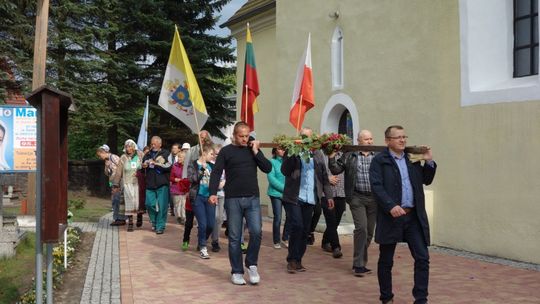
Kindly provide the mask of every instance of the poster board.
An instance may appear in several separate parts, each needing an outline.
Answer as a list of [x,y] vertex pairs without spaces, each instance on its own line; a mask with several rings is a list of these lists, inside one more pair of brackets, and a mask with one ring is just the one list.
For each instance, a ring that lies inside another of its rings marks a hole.
[[36,140],[37,132],[37,113],[36,109],[30,106],[16,106],[0,105],[0,173],[27,172],[34,172],[36,169],[36,150],[37,144]]

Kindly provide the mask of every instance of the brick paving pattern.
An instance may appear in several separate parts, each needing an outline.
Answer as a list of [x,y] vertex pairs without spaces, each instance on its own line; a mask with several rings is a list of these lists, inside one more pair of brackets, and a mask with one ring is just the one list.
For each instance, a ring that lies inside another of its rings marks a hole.
[[[180,248],[184,227],[172,222],[171,216],[164,235],[157,235],[151,231],[146,216],[143,227],[127,234],[124,226],[120,230],[120,251],[122,303],[266,303],[380,303],[376,273],[376,264],[378,249],[376,244],[370,247],[368,268],[375,271],[363,278],[354,277],[351,272],[352,260],[352,236],[341,236],[344,257],[336,260],[328,253],[323,252],[320,247],[321,234],[316,234],[316,245],[308,247],[303,264],[309,269],[303,273],[289,274],[285,272],[287,250],[272,248],[271,223],[265,220],[262,246],[259,258],[259,270],[262,282],[256,286],[235,286],[230,283],[230,268],[227,252],[227,243],[222,231],[220,242],[222,249],[219,253],[210,252],[211,260],[200,259],[196,250],[196,227],[192,231],[190,249],[183,253]],[[429,299],[431,303],[540,303],[540,272],[487,262],[447,253],[440,250],[431,250],[430,293]],[[413,261],[406,246],[398,246],[395,257],[394,270],[394,282],[395,304],[412,303]],[[111,285],[111,289],[105,298],[111,297],[115,285]],[[96,235],[96,244],[102,244],[97,240],[103,236]],[[106,284],[93,284],[99,288]],[[113,232],[118,229],[107,229]]]

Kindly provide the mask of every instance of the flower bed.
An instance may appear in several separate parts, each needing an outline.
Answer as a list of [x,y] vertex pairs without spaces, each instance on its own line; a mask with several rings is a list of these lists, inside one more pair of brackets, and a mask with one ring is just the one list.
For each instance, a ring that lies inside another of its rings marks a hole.
[[[62,242],[53,248],[53,287],[55,290],[62,280],[62,276],[66,270],[64,267],[64,243]],[[67,227],[67,252],[68,268],[69,268],[76,249],[81,240],[81,229],[74,227]],[[19,304],[27,304],[36,303],[35,283],[34,281],[33,288],[25,293],[21,298]],[[43,287],[46,288],[46,270],[43,273]],[[43,296],[44,294],[43,301],[45,303],[46,292],[44,289]]]

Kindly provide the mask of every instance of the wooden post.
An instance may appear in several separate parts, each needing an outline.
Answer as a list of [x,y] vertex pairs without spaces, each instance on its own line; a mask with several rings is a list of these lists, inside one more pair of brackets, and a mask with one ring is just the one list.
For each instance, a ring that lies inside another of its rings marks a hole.
[[[45,84],[46,58],[48,24],[49,0],[37,0],[37,11],[35,35],[32,84],[32,90],[34,90]],[[27,192],[27,201],[29,214],[36,214],[36,174],[32,172],[33,173],[28,173]]]
[[[45,84],[46,57],[49,7],[49,0],[37,0],[37,10],[35,36],[33,68],[32,87],[33,91]],[[28,179],[27,200],[29,208],[32,213],[36,215],[36,259],[35,272],[36,280],[36,303],[41,304],[43,296],[42,263],[41,223],[41,195],[36,205],[36,173],[28,173]],[[41,156],[37,151],[37,145],[36,148],[36,158]],[[40,130],[38,130],[38,141],[40,138]],[[38,117],[37,125],[40,125],[39,121],[40,117]],[[52,294],[49,300],[52,301]]]

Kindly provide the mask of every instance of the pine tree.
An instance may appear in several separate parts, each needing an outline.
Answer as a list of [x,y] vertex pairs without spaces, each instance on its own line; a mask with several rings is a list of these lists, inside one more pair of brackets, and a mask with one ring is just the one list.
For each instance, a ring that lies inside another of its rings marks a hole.
[[[78,111],[70,114],[69,139],[70,158],[94,157],[95,148],[105,142],[116,152],[126,139],[137,137],[147,94],[151,101],[150,133],[159,135],[168,143],[193,137],[188,129],[178,120],[156,105],[170,51],[175,23],[180,28],[181,35],[204,98],[210,118],[205,127],[214,135],[222,136],[218,129],[227,125],[234,119],[234,100],[225,98],[234,88],[234,84],[220,80],[234,74],[233,69],[223,65],[234,61],[233,51],[230,45],[230,38],[215,37],[206,33],[216,25],[216,14],[229,0],[198,0],[184,1],[162,0],[50,0],[49,39],[47,58],[47,83],[72,94]],[[27,94],[30,83],[35,12],[34,1],[10,0],[0,3],[0,16],[13,24],[0,24],[0,45],[0,55],[8,58],[17,69],[20,85]]]

